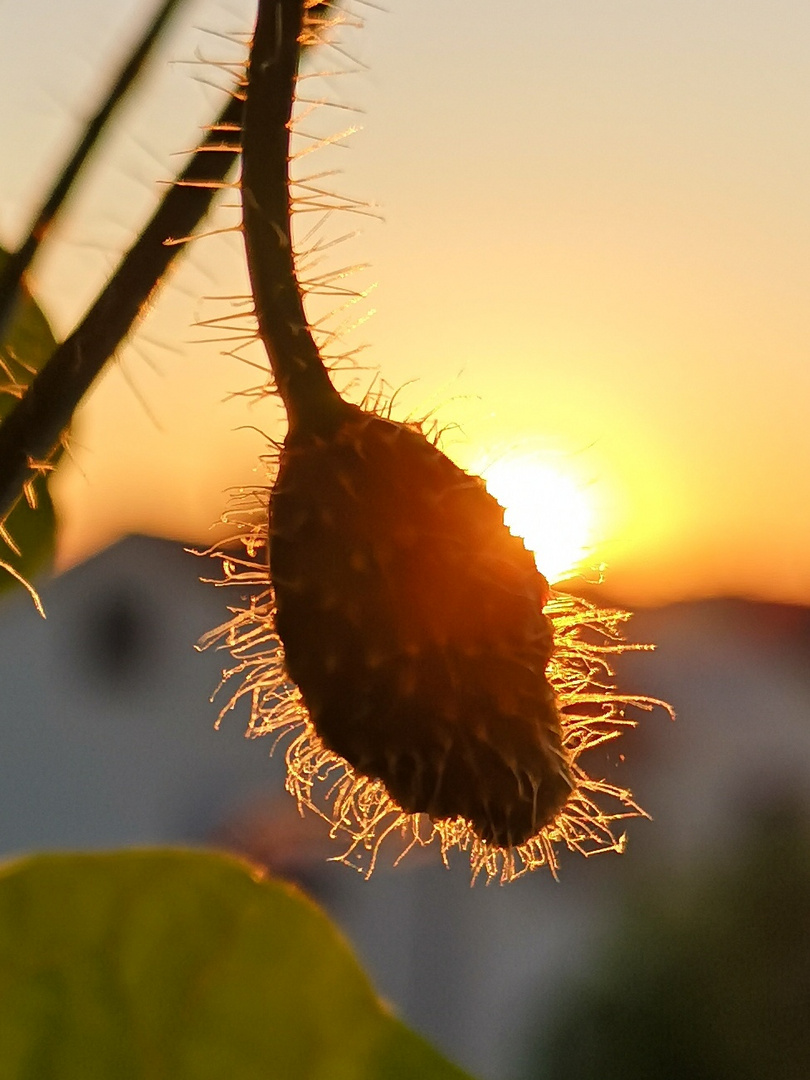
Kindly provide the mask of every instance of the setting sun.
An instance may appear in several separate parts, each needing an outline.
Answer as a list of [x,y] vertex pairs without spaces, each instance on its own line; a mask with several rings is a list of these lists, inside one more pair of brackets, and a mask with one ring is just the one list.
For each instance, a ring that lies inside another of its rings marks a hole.
[[593,555],[594,506],[590,493],[575,476],[552,464],[527,455],[518,454],[477,463],[476,469],[484,479],[488,489],[505,509],[504,521],[513,533],[520,536],[534,553],[538,567],[552,584],[573,576]]

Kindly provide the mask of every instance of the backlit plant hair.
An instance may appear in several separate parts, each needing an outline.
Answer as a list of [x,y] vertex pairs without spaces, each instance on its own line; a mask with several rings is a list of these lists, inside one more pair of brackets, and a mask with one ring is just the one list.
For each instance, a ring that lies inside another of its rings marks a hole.
[[258,330],[289,422],[270,496],[258,491],[259,515],[242,520],[245,559],[221,551],[225,582],[249,587],[253,597],[207,640],[229,647],[237,663],[224,676],[241,680],[227,710],[244,696],[251,699],[250,734],[286,735],[287,787],[300,803],[323,815],[348,842],[341,857],[371,872],[383,839],[395,833],[403,850],[437,841],[446,862],[451,847],[467,850],[474,875],[509,880],[544,864],[556,872],[558,844],[585,853],[624,846],[615,823],[641,812],[627,791],[584,772],[581,756],[631,724],[622,711],[627,703],[650,707],[651,700],[622,698],[612,687],[611,656],[624,648],[619,631],[624,614],[596,609],[579,599],[552,591],[523,542],[504,525],[502,509],[479,478],[458,469],[414,423],[397,423],[383,412],[349,403],[336,389],[306,319],[291,230],[291,209],[307,190],[307,180],[290,181],[290,140],[300,47],[331,31],[340,11],[308,0],[260,0],[249,65],[242,137],[243,229]]

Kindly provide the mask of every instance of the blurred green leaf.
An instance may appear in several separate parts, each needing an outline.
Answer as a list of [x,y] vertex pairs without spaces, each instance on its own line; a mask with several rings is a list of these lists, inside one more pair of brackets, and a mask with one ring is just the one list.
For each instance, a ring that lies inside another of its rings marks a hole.
[[0,1074],[1,1080],[64,1080],[98,1078],[165,1080],[370,1080],[464,1080],[465,1075],[392,1017],[378,1000],[352,953],[323,913],[289,886],[258,877],[244,863],[210,852],[158,851],[125,853],[35,856],[6,866],[0,874]]
[[[23,388],[27,386],[54,351],[56,344],[47,320],[31,296],[24,291],[17,300],[11,316],[7,339],[0,344],[0,421],[9,413]],[[35,479],[30,489],[31,503],[25,498],[21,499],[6,520],[5,528],[20,553],[15,552],[4,539],[0,538],[0,559],[9,564],[28,580],[52,558],[55,545],[56,519],[45,476]],[[21,587],[14,577],[0,568],[0,591]],[[0,248],[0,269],[9,256]]]

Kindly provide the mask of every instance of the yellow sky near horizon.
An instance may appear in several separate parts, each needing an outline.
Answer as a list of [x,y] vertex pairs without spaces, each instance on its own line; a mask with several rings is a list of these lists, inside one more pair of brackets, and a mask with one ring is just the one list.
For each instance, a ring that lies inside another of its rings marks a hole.
[[[593,562],[608,564],[606,589],[632,604],[728,593],[810,604],[810,509],[802,487],[810,456],[810,200],[809,69],[810,10],[798,0],[679,1],[518,0],[501,23],[482,0],[393,0],[387,13],[365,8],[366,27],[350,43],[369,71],[330,82],[329,92],[364,109],[361,133],[328,160],[345,169],[341,190],[381,205],[384,224],[369,220],[339,258],[370,261],[374,317],[352,336],[390,387],[405,386],[403,405],[452,425],[447,447],[465,466],[482,455],[521,452],[570,474],[593,501]],[[190,324],[224,309],[202,298],[233,293],[244,277],[237,235],[195,242],[143,328],[104,378],[76,426],[73,460],[56,486],[64,521],[62,560],[75,560],[128,531],[152,531],[203,544],[229,485],[261,482],[262,432],[279,433],[281,418],[276,404],[223,398],[256,378]],[[237,30],[250,26],[251,0],[192,2],[150,74],[150,86],[132,102],[36,277],[44,307],[64,333],[98,288],[172,169],[214,107],[215,93],[192,78],[204,70],[167,61],[224,54],[228,46],[194,28]],[[69,14],[45,0],[0,9],[0,112],[10,150],[0,164],[0,242],[13,243],[24,203],[43,182],[86,110],[108,64],[152,4],[78,1]],[[41,61],[43,79],[20,86]]]

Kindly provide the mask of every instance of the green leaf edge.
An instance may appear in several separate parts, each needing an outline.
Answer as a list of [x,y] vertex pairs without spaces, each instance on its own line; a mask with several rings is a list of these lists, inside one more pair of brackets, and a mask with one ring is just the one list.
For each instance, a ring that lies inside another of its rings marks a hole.
[[[210,851],[162,849],[104,853],[34,855],[0,866],[0,1079],[5,1080],[115,1076],[117,1080],[207,1080],[219,1076],[292,1080],[464,1080],[466,1075],[400,1022],[379,999],[346,942],[321,910],[292,886],[263,876],[257,869],[237,859]],[[202,940],[195,924],[218,926],[219,935]]]

